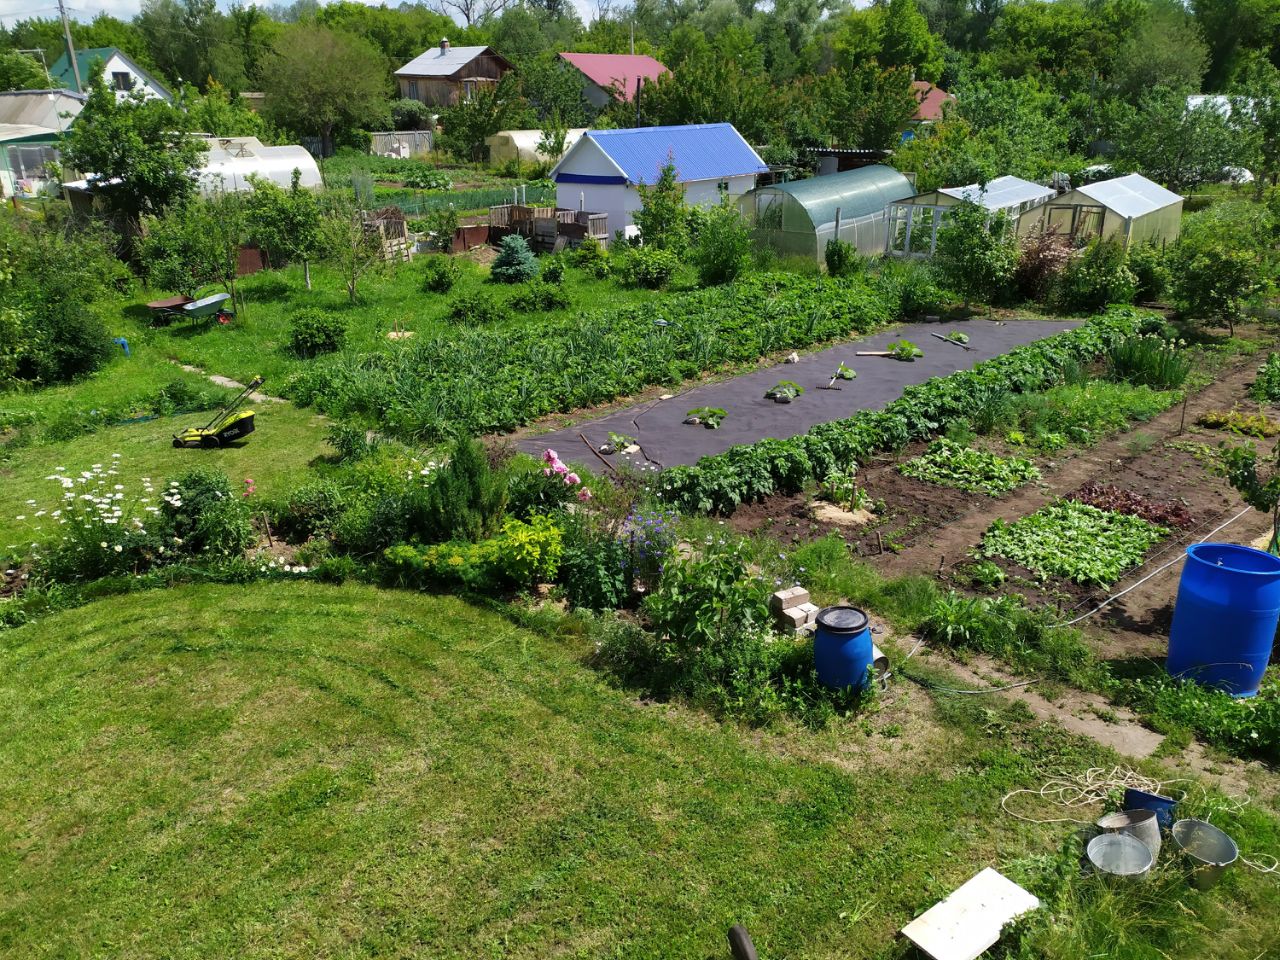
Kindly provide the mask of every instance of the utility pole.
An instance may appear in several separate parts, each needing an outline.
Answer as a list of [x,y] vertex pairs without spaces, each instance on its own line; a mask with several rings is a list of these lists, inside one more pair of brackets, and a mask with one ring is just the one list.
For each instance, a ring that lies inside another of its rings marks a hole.
[[58,0],[58,7],[64,31],[69,61],[73,70],[77,93],[83,93],[83,87],[70,29],[63,0]]

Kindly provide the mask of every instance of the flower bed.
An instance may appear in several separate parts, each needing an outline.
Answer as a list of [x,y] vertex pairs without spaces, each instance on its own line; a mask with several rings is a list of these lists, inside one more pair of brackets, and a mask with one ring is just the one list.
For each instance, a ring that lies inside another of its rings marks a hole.
[[1135,333],[1141,314],[1131,309],[1118,309],[1096,317],[1082,327],[1019,348],[975,367],[904,389],[902,397],[881,411],[865,411],[847,419],[818,425],[805,434],[786,440],[769,439],[733,448],[690,467],[674,467],[663,473],[658,496],[688,512],[731,513],[740,503],[758,501],[770,495],[796,493],[808,482],[822,479],[880,451],[896,449],[913,440],[929,436],[948,420],[963,417],[981,404],[1008,391],[1026,392],[1054,384],[1064,366],[1092,360],[1113,344]]

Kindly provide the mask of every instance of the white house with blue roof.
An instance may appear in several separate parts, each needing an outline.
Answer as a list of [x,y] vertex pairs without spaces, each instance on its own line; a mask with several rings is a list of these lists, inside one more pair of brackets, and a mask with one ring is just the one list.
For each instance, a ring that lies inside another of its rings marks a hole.
[[653,185],[668,161],[673,163],[690,205],[713,205],[726,195],[735,200],[755,186],[757,175],[768,171],[767,165],[730,123],[586,131],[549,174],[557,188],[557,206],[607,214],[609,231],[624,230],[634,223],[632,214],[641,206],[638,185]]

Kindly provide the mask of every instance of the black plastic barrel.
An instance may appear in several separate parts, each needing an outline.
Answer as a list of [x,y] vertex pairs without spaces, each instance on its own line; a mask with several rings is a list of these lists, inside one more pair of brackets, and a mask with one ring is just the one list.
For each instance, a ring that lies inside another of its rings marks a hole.
[[867,683],[869,667],[873,659],[873,643],[867,615],[859,609],[849,606],[834,606],[821,609],[817,617],[814,639],[814,659],[818,677],[824,685],[836,689],[852,687],[861,688]]

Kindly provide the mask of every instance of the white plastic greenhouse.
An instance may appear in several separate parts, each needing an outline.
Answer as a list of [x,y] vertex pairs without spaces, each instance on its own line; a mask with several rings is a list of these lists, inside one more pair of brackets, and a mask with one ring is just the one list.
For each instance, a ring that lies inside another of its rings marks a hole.
[[1003,212],[1013,221],[1019,235],[1029,233],[1040,220],[1036,210],[1057,196],[1054,188],[1011,176],[1002,176],[983,184],[944,188],[910,197],[890,206],[887,213],[888,225],[885,238],[885,250],[891,256],[931,257],[936,248],[938,230],[950,209],[966,201],[975,203],[994,213]]
[[1183,198],[1137,173],[1081,186],[1048,203],[1041,212],[1039,228],[1046,231],[1050,230],[1081,240],[1094,238],[1117,239],[1126,249],[1135,244],[1172,242],[1177,239],[1180,229]]

